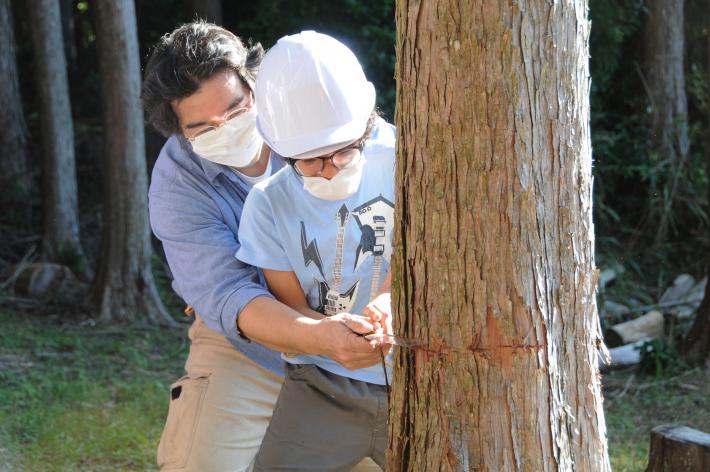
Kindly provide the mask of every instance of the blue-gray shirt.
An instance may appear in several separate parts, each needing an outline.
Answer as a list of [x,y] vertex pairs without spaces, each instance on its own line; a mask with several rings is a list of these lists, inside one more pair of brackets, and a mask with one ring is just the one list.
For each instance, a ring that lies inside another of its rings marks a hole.
[[[240,246],[237,236],[244,202],[251,187],[229,168],[203,159],[193,153],[188,143],[174,135],[165,143],[154,166],[149,192],[149,206],[151,226],[155,234],[162,242],[174,279],[172,285],[176,293],[199,314],[209,328],[223,335],[241,352],[260,365],[283,376],[283,362],[278,353],[241,337],[238,332],[236,320],[243,308],[257,296],[273,297],[266,289],[261,271],[234,258]],[[284,165],[279,157],[271,155],[272,173],[277,171]]]

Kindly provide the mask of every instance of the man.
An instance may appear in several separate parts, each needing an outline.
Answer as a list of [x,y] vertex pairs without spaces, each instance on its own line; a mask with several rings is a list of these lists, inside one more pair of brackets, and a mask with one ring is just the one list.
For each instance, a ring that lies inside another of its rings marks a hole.
[[189,334],[192,343],[185,368],[186,375],[172,386],[170,410],[158,451],[160,469],[205,471],[248,470],[261,442],[281,386],[282,364],[278,351],[329,356],[350,370],[375,365],[380,359],[381,344],[356,335],[376,328],[362,317],[343,314],[317,320],[303,315],[276,301],[264,287],[262,273],[234,258],[239,246],[237,236],[243,203],[252,186],[284,165],[265,145],[255,130],[254,81],[264,51],[259,44],[247,49],[235,35],[215,25],[197,22],[182,26],[158,42],[146,67],[142,98],[149,122],[168,139],[156,162],[149,191],[151,226],[162,243],[174,278],[173,288],[197,313]]

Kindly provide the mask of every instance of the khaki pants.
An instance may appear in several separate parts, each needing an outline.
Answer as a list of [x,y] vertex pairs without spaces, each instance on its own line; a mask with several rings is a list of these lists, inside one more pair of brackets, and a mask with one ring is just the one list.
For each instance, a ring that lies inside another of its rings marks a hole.
[[[268,425],[281,387],[282,378],[261,367],[236,350],[227,339],[206,327],[197,315],[188,333],[191,341],[190,351],[185,367],[186,375],[171,386],[171,397],[168,416],[158,449],[158,464],[161,470],[212,472],[252,471],[252,464]],[[357,465],[354,470],[360,472],[381,470],[370,459]]]

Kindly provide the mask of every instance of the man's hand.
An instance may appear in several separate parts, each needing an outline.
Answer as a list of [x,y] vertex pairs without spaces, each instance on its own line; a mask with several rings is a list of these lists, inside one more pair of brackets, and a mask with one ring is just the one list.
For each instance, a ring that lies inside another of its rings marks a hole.
[[371,366],[381,361],[381,350],[385,344],[378,340],[368,341],[360,335],[374,332],[375,327],[366,317],[345,313],[341,313],[336,315],[324,318],[318,321],[315,327],[316,342],[319,347],[319,354],[326,356],[336,361],[349,370],[353,370]]

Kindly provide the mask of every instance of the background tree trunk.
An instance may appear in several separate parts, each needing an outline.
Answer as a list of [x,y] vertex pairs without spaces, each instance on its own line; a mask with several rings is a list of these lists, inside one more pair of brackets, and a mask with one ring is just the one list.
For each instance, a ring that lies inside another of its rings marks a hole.
[[158,295],[151,269],[151,250],[148,225],[147,200],[147,174],[145,161],[143,115],[140,103],[140,72],[135,14],[133,1],[105,0],[96,4],[96,26],[103,107],[105,183],[101,248],[97,275],[93,284],[91,297],[99,312],[99,319],[104,322],[119,321],[131,321],[138,317],[146,316],[149,321],[173,324]]
[[43,162],[42,169],[43,223],[42,257],[50,261],[71,262],[82,273],[84,268],[84,256],[79,240],[79,232],[73,127],[62,35],[62,29],[59,5],[55,0],[30,0],[27,9],[31,18],[36,81],[38,88],[42,134]]
[[67,67],[70,72],[74,73],[76,69],[77,51],[75,40],[74,2],[74,0],[60,0],[61,14],[62,29]]
[[222,0],[191,0],[190,5],[194,13],[190,18],[192,20],[196,15],[196,17],[218,25],[222,25]]
[[10,0],[0,0],[0,57],[0,103],[3,109],[0,116],[0,183],[3,187],[3,193],[7,192],[8,196],[12,196],[14,202],[29,206],[26,201],[30,187],[30,178],[28,173],[25,150],[27,133],[24,117],[19,86],[15,52],[15,42],[13,26],[13,19]]
[[[692,363],[699,363],[704,362],[710,367],[710,284],[707,284],[703,300],[697,311],[695,320],[687,336],[686,341],[683,345],[685,350],[686,355]],[[710,107],[708,113],[707,146],[707,160],[706,162],[708,175],[710,175]],[[707,66],[708,90],[710,90],[710,32],[707,35],[707,57],[708,61]],[[707,10],[708,18],[710,18],[710,0],[707,0]],[[710,276],[710,260],[708,260],[707,274]],[[710,190],[708,196],[710,204]],[[710,29],[710,22],[708,26]]]
[[662,204],[660,220],[655,219],[649,223],[657,228],[656,243],[664,241],[667,236],[673,201],[680,182],[680,174],[687,159],[689,143],[687,120],[687,99],[685,89],[684,56],[684,8],[685,0],[647,0],[648,16],[645,29],[644,72],[646,78],[652,115],[653,148],[658,153],[658,169],[668,176],[665,181],[666,189],[654,188]]
[[397,3],[397,112],[398,142],[396,250],[393,258],[395,331],[428,342],[427,348],[397,351],[390,407],[390,446],[387,470],[428,471],[549,471],[554,470],[609,471],[597,351],[602,345],[596,307],[590,134],[587,1],[464,2],[403,0]]

